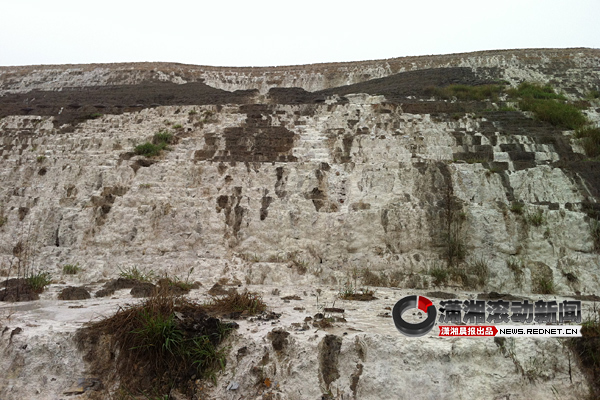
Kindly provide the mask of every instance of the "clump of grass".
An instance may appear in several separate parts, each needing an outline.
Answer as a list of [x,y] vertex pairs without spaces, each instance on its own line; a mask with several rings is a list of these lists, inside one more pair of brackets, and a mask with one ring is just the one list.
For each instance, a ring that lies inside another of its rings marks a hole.
[[589,399],[596,399],[600,398],[600,311],[594,303],[593,311],[587,319],[583,322],[581,332],[581,337],[571,338],[568,343],[578,357],[582,367],[587,376],[590,383],[590,388]]
[[[216,373],[225,367],[227,349],[218,349],[219,345],[227,336],[233,327],[207,315],[203,306],[180,297],[159,295],[152,297],[143,303],[126,308],[119,309],[115,315],[93,323],[78,332],[77,339],[83,349],[83,343],[97,344],[101,335],[105,335],[109,338],[107,348],[96,348],[92,354],[98,355],[101,350],[115,354],[114,367],[121,383],[121,389],[134,394],[148,393],[167,394],[175,386],[190,395],[195,377],[212,378],[216,381]],[[92,364],[92,368],[105,372],[107,365]],[[104,360],[110,359],[109,355],[98,357]]]
[[565,96],[555,93],[554,89],[549,85],[545,85],[543,86],[538,84],[527,82],[522,82],[516,89],[512,89],[508,90],[508,94],[515,97],[549,100],[553,99],[558,100],[565,100]]
[[222,314],[241,313],[248,315],[254,315],[265,311],[267,307],[259,294],[245,290],[242,294],[235,291],[230,291],[227,295],[220,297],[215,297],[205,306],[209,309]]
[[523,213],[524,205],[523,203],[519,202],[512,202],[510,209],[510,211],[516,214],[520,215]]
[[533,292],[539,294],[555,294],[556,290],[553,279],[552,277],[543,276],[539,276],[534,282],[533,288]]
[[600,128],[595,127],[586,127],[576,130],[575,137],[580,139],[585,152],[588,157],[593,158],[600,156]]
[[26,277],[27,284],[34,293],[39,293],[43,292],[44,288],[51,283],[52,283],[51,274],[47,272],[40,272],[33,274],[33,273]]
[[600,253],[600,220],[596,219],[597,220],[590,220],[590,233],[594,244],[593,248],[595,252]]
[[436,286],[441,286],[447,284],[449,276],[448,268],[440,265],[437,265],[432,268],[428,272],[430,276],[432,276],[434,280],[433,283]]
[[438,87],[430,87],[426,89],[426,94],[444,99],[450,99],[455,98],[458,100],[472,100],[479,101],[489,99],[496,101],[503,89],[503,85],[481,85],[475,86],[456,84],[440,88]]
[[543,211],[539,209],[533,213],[528,213],[526,217],[526,221],[530,224],[534,226],[538,227],[545,223],[545,217]]
[[0,215],[0,227],[2,227],[8,220],[1,212]]
[[63,273],[72,275],[76,274],[81,271],[81,269],[78,265],[78,264],[73,265],[71,264],[67,264],[63,266]]
[[135,147],[134,152],[138,155],[142,155],[147,157],[151,157],[158,156],[162,150],[168,150],[168,144],[173,143],[174,139],[173,135],[165,131],[157,132],[153,137],[152,142],[146,142],[142,144]]
[[509,95],[520,98],[519,103],[520,109],[524,111],[531,111],[539,120],[548,122],[553,125],[571,129],[577,129],[589,123],[579,108],[573,105],[565,102],[565,97],[554,92],[553,88],[547,85],[543,86],[532,83],[524,82],[514,89],[508,91]]
[[97,119],[103,116],[103,114],[99,113],[92,113],[87,116],[87,119]]
[[164,143],[165,145],[173,143],[174,138],[172,134],[166,131],[162,131],[157,133],[153,136],[153,140],[152,143],[156,145],[160,145]]
[[549,100],[540,100],[527,98],[520,101],[519,104],[520,108],[524,111],[531,111],[539,120],[548,122],[553,125],[571,129],[576,129],[582,127],[587,123],[587,119],[579,109],[573,105],[557,101]]
[[338,297],[343,300],[369,301],[377,299],[374,296],[374,291],[364,288],[357,289],[356,287],[349,283],[347,283],[340,291],[338,294]]
[[506,261],[506,265],[511,271],[513,273],[516,284],[520,287],[522,287],[524,273],[524,269],[523,262],[521,259],[511,258],[510,259]]
[[467,252],[466,246],[462,237],[456,232],[452,232],[445,236],[446,257],[448,261],[448,265],[454,265],[461,261],[465,259]]
[[162,150],[166,148],[166,145],[156,145],[152,143],[148,142],[135,146],[134,150],[135,154],[140,155],[142,155],[146,157],[152,157],[156,156],[160,154]]
[[137,268],[137,266],[133,266],[125,269],[120,269],[119,277],[120,276],[127,279],[137,280],[141,282],[152,282],[156,277],[152,270],[146,272],[146,271]]
[[475,276],[477,285],[480,287],[484,287],[487,283],[489,279],[490,273],[490,269],[487,261],[482,257],[473,260],[468,263],[468,268],[467,272]]
[[198,114],[199,113],[195,110],[191,110],[188,112],[188,116],[189,114],[190,116]]
[[43,155],[41,155],[36,158],[37,163],[43,163],[46,159],[47,158]]
[[600,97],[600,91],[595,89],[593,90],[592,90],[586,94],[585,99],[590,100],[599,99]]
[[175,124],[174,126],[173,124],[173,129],[181,129],[184,127],[180,124]]

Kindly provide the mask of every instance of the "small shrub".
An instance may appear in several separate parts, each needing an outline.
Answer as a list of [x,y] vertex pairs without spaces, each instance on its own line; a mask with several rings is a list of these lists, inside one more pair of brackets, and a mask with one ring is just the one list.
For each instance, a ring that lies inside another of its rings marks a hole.
[[[153,137],[153,144],[160,145],[164,143],[166,147],[166,144],[170,144],[173,142],[174,138],[172,134],[168,132],[164,131],[163,131],[156,133]],[[177,126],[181,127],[181,124]]]
[[539,208],[536,212],[527,214],[526,219],[527,222],[532,225],[538,227],[545,223],[545,219],[543,211]]
[[92,113],[87,116],[87,119],[97,119],[103,116],[103,114],[99,113]]
[[141,184],[138,186],[142,189],[148,189],[152,187],[152,184],[148,183],[144,183],[146,184]]
[[173,129],[181,129],[184,127],[180,124],[175,124],[174,126],[173,124]]
[[73,275],[78,273],[82,269],[77,265],[68,264],[63,266],[63,273]]
[[120,272],[119,276],[123,278],[128,279],[137,280],[141,282],[152,282],[155,278],[155,273],[151,270],[147,272],[137,268],[137,266],[133,266],[125,269],[120,268]]
[[199,113],[195,110],[191,110],[188,112],[188,116],[189,114],[190,116],[198,114]]
[[46,157],[43,155],[41,155],[36,158],[37,163],[43,163],[45,161]]
[[42,293],[45,287],[46,286],[53,282],[52,281],[50,273],[46,272],[37,272],[39,273],[29,275],[26,279],[27,284],[31,289],[34,293]]
[[135,147],[134,150],[135,154],[140,155],[142,155],[146,157],[153,157],[159,155],[162,150],[166,148],[166,145],[156,145],[152,143],[148,142],[142,144]]
[[510,209],[510,211],[516,214],[521,215],[523,212],[524,204],[519,202],[512,202]]

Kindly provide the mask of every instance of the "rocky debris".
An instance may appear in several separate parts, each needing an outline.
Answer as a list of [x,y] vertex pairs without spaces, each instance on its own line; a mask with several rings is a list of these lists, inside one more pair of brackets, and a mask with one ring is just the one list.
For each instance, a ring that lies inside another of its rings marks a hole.
[[21,302],[37,300],[39,299],[39,293],[33,290],[25,278],[12,278],[4,281],[0,286],[0,288],[4,288],[0,292],[0,301],[11,302]]
[[113,279],[103,285],[102,289],[101,289],[95,293],[95,297],[103,297],[110,296],[114,294],[116,290],[125,289],[129,289],[133,288],[137,284],[141,282],[137,281],[139,280],[120,277],[121,278]]
[[290,335],[290,333],[281,328],[274,328],[266,337],[271,340],[271,344],[276,351],[283,351],[288,344],[288,338]]
[[149,297],[155,294],[157,290],[156,285],[149,282],[136,282],[131,289],[130,294],[134,297]]
[[68,286],[62,290],[58,296],[58,300],[82,300],[91,298],[90,292],[84,287],[78,287]]
[[335,335],[327,334],[318,345],[319,353],[319,369],[320,377],[327,389],[331,383],[340,377],[338,366],[338,362],[343,339]]
[[76,383],[68,389],[63,392],[63,394],[68,396],[79,395],[83,394],[89,391],[101,391],[104,387],[101,380],[96,378],[79,378]]
[[215,283],[207,293],[213,296],[218,296],[225,295],[229,294],[231,290],[236,290],[234,289],[225,289],[221,284],[217,283]]

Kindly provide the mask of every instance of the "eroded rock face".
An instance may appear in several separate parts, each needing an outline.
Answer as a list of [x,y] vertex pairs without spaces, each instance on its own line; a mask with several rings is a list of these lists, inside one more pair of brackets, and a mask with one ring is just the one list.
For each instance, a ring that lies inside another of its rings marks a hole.
[[[78,284],[116,277],[122,268],[141,265],[159,275],[183,275],[193,267],[193,277],[209,288],[222,277],[246,285],[328,285],[337,289],[358,269],[366,268],[395,286],[422,290],[434,284],[428,271],[453,257],[467,263],[484,259],[490,269],[485,281],[475,284],[489,291],[532,295],[540,291],[540,281],[551,276],[554,291],[561,296],[586,295],[600,292],[599,260],[589,222],[599,216],[599,162],[587,160],[573,133],[535,120],[528,114],[503,108],[508,103],[443,101],[426,95],[428,85],[481,84],[503,79],[514,85],[523,80],[549,82],[574,100],[600,84],[597,49],[504,51],[330,65],[260,69],[224,69],[144,64],[129,72],[118,66],[21,67],[0,69],[0,180],[0,263],[6,271],[26,254],[35,265],[58,276],[64,264],[82,265]],[[276,354],[253,370],[265,357],[261,342],[266,333],[239,338],[239,344],[253,350],[235,364],[254,378],[238,382],[244,388],[268,377],[314,383],[308,393],[316,397],[336,387],[357,398],[374,398],[400,386],[385,380],[385,363],[409,353],[417,361],[423,353],[435,380],[450,373],[457,387],[463,378],[446,362],[456,356],[485,360],[497,346],[478,342],[427,342],[427,350],[382,332],[341,337],[343,332],[300,342],[280,331],[272,340]],[[173,134],[176,141],[158,157],[136,155],[133,149],[164,130]],[[444,391],[398,367],[394,373],[426,388],[405,398],[420,398]],[[489,376],[472,385],[475,394],[500,396],[505,392],[483,388],[491,382]],[[600,123],[600,104],[595,99],[583,105],[589,120]],[[529,356],[548,343],[523,342]],[[55,90],[76,86],[91,88],[87,91]],[[508,373],[519,359],[501,365]],[[476,290],[461,284],[450,290]],[[530,222],[532,216],[540,215],[540,224]],[[15,370],[21,368],[14,348]],[[311,354],[310,361],[301,358],[302,351]],[[559,390],[568,397],[567,382]],[[566,354],[555,361],[564,366]],[[510,385],[519,386],[513,375]]]

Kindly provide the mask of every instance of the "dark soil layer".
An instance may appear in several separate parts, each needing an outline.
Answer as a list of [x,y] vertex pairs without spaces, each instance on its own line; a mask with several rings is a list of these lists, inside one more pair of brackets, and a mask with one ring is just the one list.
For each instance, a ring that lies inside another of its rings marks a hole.
[[246,103],[257,94],[256,90],[230,92],[214,88],[199,82],[179,85],[174,83],[156,82],[150,82],[138,85],[103,86],[80,88],[66,88],[61,91],[34,91],[23,94],[11,94],[0,97],[0,118],[9,115],[28,115],[55,116],[57,126],[67,123],[81,122],[87,119],[93,118],[94,114],[119,114],[125,112],[134,112],[146,108],[160,106],[222,104],[231,103],[235,104]]
[[29,284],[26,279],[20,278],[15,278],[6,280],[0,284],[0,301],[13,302],[17,302],[37,300],[39,299],[39,294],[34,291]]

